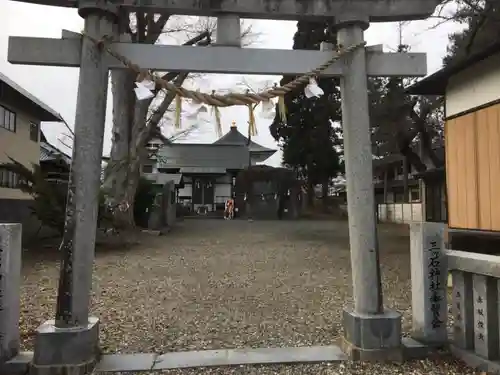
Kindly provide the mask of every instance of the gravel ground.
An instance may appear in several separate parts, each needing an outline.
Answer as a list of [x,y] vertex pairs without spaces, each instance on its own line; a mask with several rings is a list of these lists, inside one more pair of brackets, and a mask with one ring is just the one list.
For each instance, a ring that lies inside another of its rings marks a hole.
[[[144,236],[140,246],[129,249],[99,249],[95,259],[92,313],[101,318],[101,341],[104,352],[132,353],[137,352],[158,352],[225,348],[324,345],[335,344],[341,334],[341,311],[345,303],[351,301],[351,285],[347,226],[345,222],[319,221],[257,221],[187,220],[165,237]],[[354,374],[363,373],[388,374],[473,374],[458,363],[448,358],[432,361],[419,361],[400,365],[334,364],[224,368],[172,371],[168,374]],[[51,253],[40,253],[36,255],[28,254],[24,261],[21,315],[21,325],[24,349],[30,349],[35,326],[53,315],[58,274],[56,257]],[[408,230],[402,226],[382,225],[379,233],[385,306],[403,312],[403,329],[408,331],[411,326],[411,303]]]
[[451,358],[440,358],[440,359],[416,361],[408,362],[402,365],[394,364],[384,364],[353,362],[317,364],[258,366],[241,366],[229,368],[208,368],[172,371],[164,372],[164,374],[173,375],[284,375],[351,375],[358,374],[381,375],[437,375],[472,374],[486,375],[486,373],[478,373],[466,368],[459,362]]

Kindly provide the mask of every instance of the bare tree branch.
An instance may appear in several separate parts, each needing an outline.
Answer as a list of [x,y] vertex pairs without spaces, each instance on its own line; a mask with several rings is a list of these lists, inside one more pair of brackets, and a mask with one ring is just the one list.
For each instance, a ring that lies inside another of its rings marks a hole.
[[153,24],[152,23],[152,27],[149,31],[148,29],[148,34],[146,38],[146,42],[153,44],[154,44],[160,35],[170,17],[170,15],[162,14],[157,21]]

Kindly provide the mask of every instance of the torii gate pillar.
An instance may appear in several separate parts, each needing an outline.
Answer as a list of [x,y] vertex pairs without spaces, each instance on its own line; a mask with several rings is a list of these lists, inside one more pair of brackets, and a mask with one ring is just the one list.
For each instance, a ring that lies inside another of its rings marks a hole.
[[[90,301],[97,221],[101,171],[101,166],[108,84],[108,67],[104,60],[105,53],[89,39],[85,37],[81,44],[81,62],[77,95],[72,162],[67,204],[67,216],[62,244],[60,250],[62,258],[55,320],[49,320],[38,328],[34,348],[34,356],[31,365],[31,374],[65,374],[70,368],[72,374],[85,374],[91,372],[99,358],[99,319],[89,316]],[[79,13],[85,20],[85,33],[98,40],[115,32],[118,14],[117,7],[101,1],[80,1]]]
[[[361,47],[345,57],[344,73],[341,77],[342,118],[346,172],[348,215],[354,306],[345,308],[343,315],[344,336],[342,345],[344,350],[352,359],[369,360],[401,360],[403,352],[401,342],[401,315],[394,311],[384,311],[383,304],[376,222],[372,162],[372,149],[370,133],[369,106],[367,89],[366,50]],[[368,20],[356,18],[337,20],[337,36],[339,45],[347,46],[364,41],[364,31],[369,25]]]

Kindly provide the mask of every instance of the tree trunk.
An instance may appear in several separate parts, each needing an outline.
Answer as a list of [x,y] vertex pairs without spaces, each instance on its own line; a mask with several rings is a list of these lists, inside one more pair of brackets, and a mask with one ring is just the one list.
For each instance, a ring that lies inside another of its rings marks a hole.
[[329,200],[328,196],[329,184],[329,179],[326,179],[322,184],[322,202],[323,210],[326,214],[328,212],[329,208]]
[[421,114],[417,113],[415,109],[415,105],[411,108],[410,116],[420,137],[421,143],[421,157],[428,157],[436,168],[442,167],[444,165],[444,161],[439,158],[436,154],[433,148],[432,141],[431,137],[428,130],[426,120],[427,115],[432,111],[432,107],[429,103],[428,105],[421,109]]
[[383,192],[383,202],[381,203],[387,203],[388,197],[388,170],[387,167],[384,171],[384,175]]
[[434,149],[433,150],[432,142],[431,138],[427,129],[423,128],[420,133],[422,142],[421,141],[423,148],[423,155],[428,156],[432,163],[433,163],[434,167],[439,168],[443,166],[444,164],[444,160],[441,160],[437,155]]
[[[141,166],[147,159],[147,154],[145,146],[151,135],[152,130],[156,128],[170,105],[175,98],[175,94],[169,92],[165,97],[160,105],[154,112],[148,122],[147,117],[151,100],[136,102],[128,154],[129,156],[126,185],[124,191],[123,201],[129,212],[122,212],[117,214],[123,224],[130,226],[134,226],[134,207],[135,195],[139,183]],[[187,77],[188,73],[182,73],[176,78],[175,83],[179,87]],[[122,221],[127,219],[127,223]]]
[[113,119],[112,140],[112,144],[109,163],[105,171],[105,187],[110,193],[110,197],[111,203],[115,205],[120,203],[123,199],[127,182],[127,168],[129,160],[129,152],[131,135],[133,111],[135,104],[135,99],[133,89],[134,81],[133,74],[125,70],[114,70],[112,74]]
[[315,195],[314,186],[312,182],[308,180],[307,185],[307,203],[309,208],[313,208],[314,206],[314,199]]
[[[138,121],[138,116],[142,116],[142,122],[145,127],[147,111],[151,100],[137,102],[134,92],[136,74],[125,69],[112,71],[113,115],[112,145],[109,162],[105,172],[105,181],[104,185],[108,193],[107,202],[113,206],[113,224],[118,227],[131,227],[135,226],[133,215],[133,205],[135,193],[130,185],[137,187],[138,181],[131,181],[130,169],[131,161],[137,152],[131,153],[135,145],[134,128]],[[136,13],[137,27],[136,33],[131,34],[129,24],[129,14],[124,14],[122,20],[120,42],[132,42],[155,43],[170,16],[162,15],[155,23],[153,14]]]
[[409,134],[405,134],[404,132],[399,131],[396,135],[397,140],[397,144],[400,152],[405,158],[409,164],[415,167],[418,172],[423,172],[427,170],[427,166],[423,163],[420,157],[417,153],[413,151],[411,147],[411,143],[416,136],[418,135],[418,131],[415,131]]
[[144,161],[146,155],[145,144],[147,138],[142,136],[142,133],[146,131],[147,123],[147,117],[150,101],[136,102],[133,123],[131,134],[131,140],[129,144],[129,160],[127,168],[127,178],[123,200],[127,208],[127,212],[120,214],[121,217],[128,220],[127,226],[135,226],[134,215],[134,204],[136,191],[139,184],[141,163]]
[[[132,122],[129,128],[129,138],[127,144],[127,162],[125,166],[119,169],[118,176],[116,176],[116,185],[123,180],[122,189],[112,191],[114,203],[120,205],[119,209],[114,209],[114,222],[121,227],[131,227],[135,226],[133,211],[135,195],[139,183],[140,175],[140,170],[142,163],[146,161],[147,155],[145,151],[145,146],[151,135],[153,129],[156,129],[161,119],[174,99],[176,94],[169,92],[148,121],[148,112],[152,100],[136,101],[133,96],[135,104],[133,113],[128,113],[122,109],[123,103],[118,101],[113,104],[120,108],[116,113],[127,117]],[[173,83],[180,87],[187,77],[189,73],[183,73],[178,75]],[[129,82],[133,87],[135,76],[129,76]]]
[[[110,159],[105,171],[105,181],[104,185],[107,192],[107,203],[113,207],[112,214],[113,226],[117,228],[125,228],[134,226],[133,211],[129,211],[130,200],[127,199],[129,178],[130,152],[130,145],[133,138],[132,132],[135,108],[137,100],[134,93],[135,81],[135,74],[129,70],[122,69],[118,70],[113,70],[111,74],[112,80],[113,116],[112,143],[110,155]],[[130,42],[131,38],[129,34],[122,33],[120,37],[120,41]]]
[[[140,165],[139,154],[142,148],[136,145],[137,137],[146,125],[146,116],[151,100],[141,101],[136,101],[133,89],[136,75],[127,71],[114,71],[112,76],[113,102],[113,140],[109,163],[106,172],[105,186],[108,193],[108,200],[113,208],[113,225],[119,228],[135,227],[133,206],[135,195],[135,190],[138,184]],[[136,169],[138,173],[131,173]]]
[[[114,206],[113,215],[114,225],[121,228],[134,227],[134,203],[136,190],[139,184],[141,164],[146,160],[145,146],[171,103],[175,97],[173,93],[168,93],[159,107],[153,114],[151,119],[147,122],[148,112],[152,99],[140,101],[136,100],[134,91],[136,75],[126,70],[112,71],[113,107],[113,141],[109,164],[106,173],[105,185],[109,193],[108,201]],[[140,42],[155,43],[167,21],[169,16],[162,15],[153,25],[154,19],[151,15],[137,14],[138,28],[135,39]],[[181,86],[189,73],[178,74],[174,72],[170,72],[161,77],[165,80],[171,80],[175,78],[175,84]],[[204,32],[184,44],[191,45],[200,42],[200,45],[206,45],[210,43],[209,32]],[[121,36],[123,40],[128,40],[130,36]],[[206,42],[201,43],[204,38],[208,38]],[[146,23],[148,24],[146,36]]]
[[403,159],[403,195],[404,193],[403,203],[408,203],[409,199],[409,181],[408,177],[409,171],[409,164],[406,155]]

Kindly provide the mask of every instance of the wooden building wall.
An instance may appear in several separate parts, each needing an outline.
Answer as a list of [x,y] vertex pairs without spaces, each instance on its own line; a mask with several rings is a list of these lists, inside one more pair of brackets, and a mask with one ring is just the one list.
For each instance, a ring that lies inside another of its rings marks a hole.
[[447,183],[449,224],[449,228],[472,229],[491,231],[500,231],[500,104],[495,104],[449,120],[445,124]]

